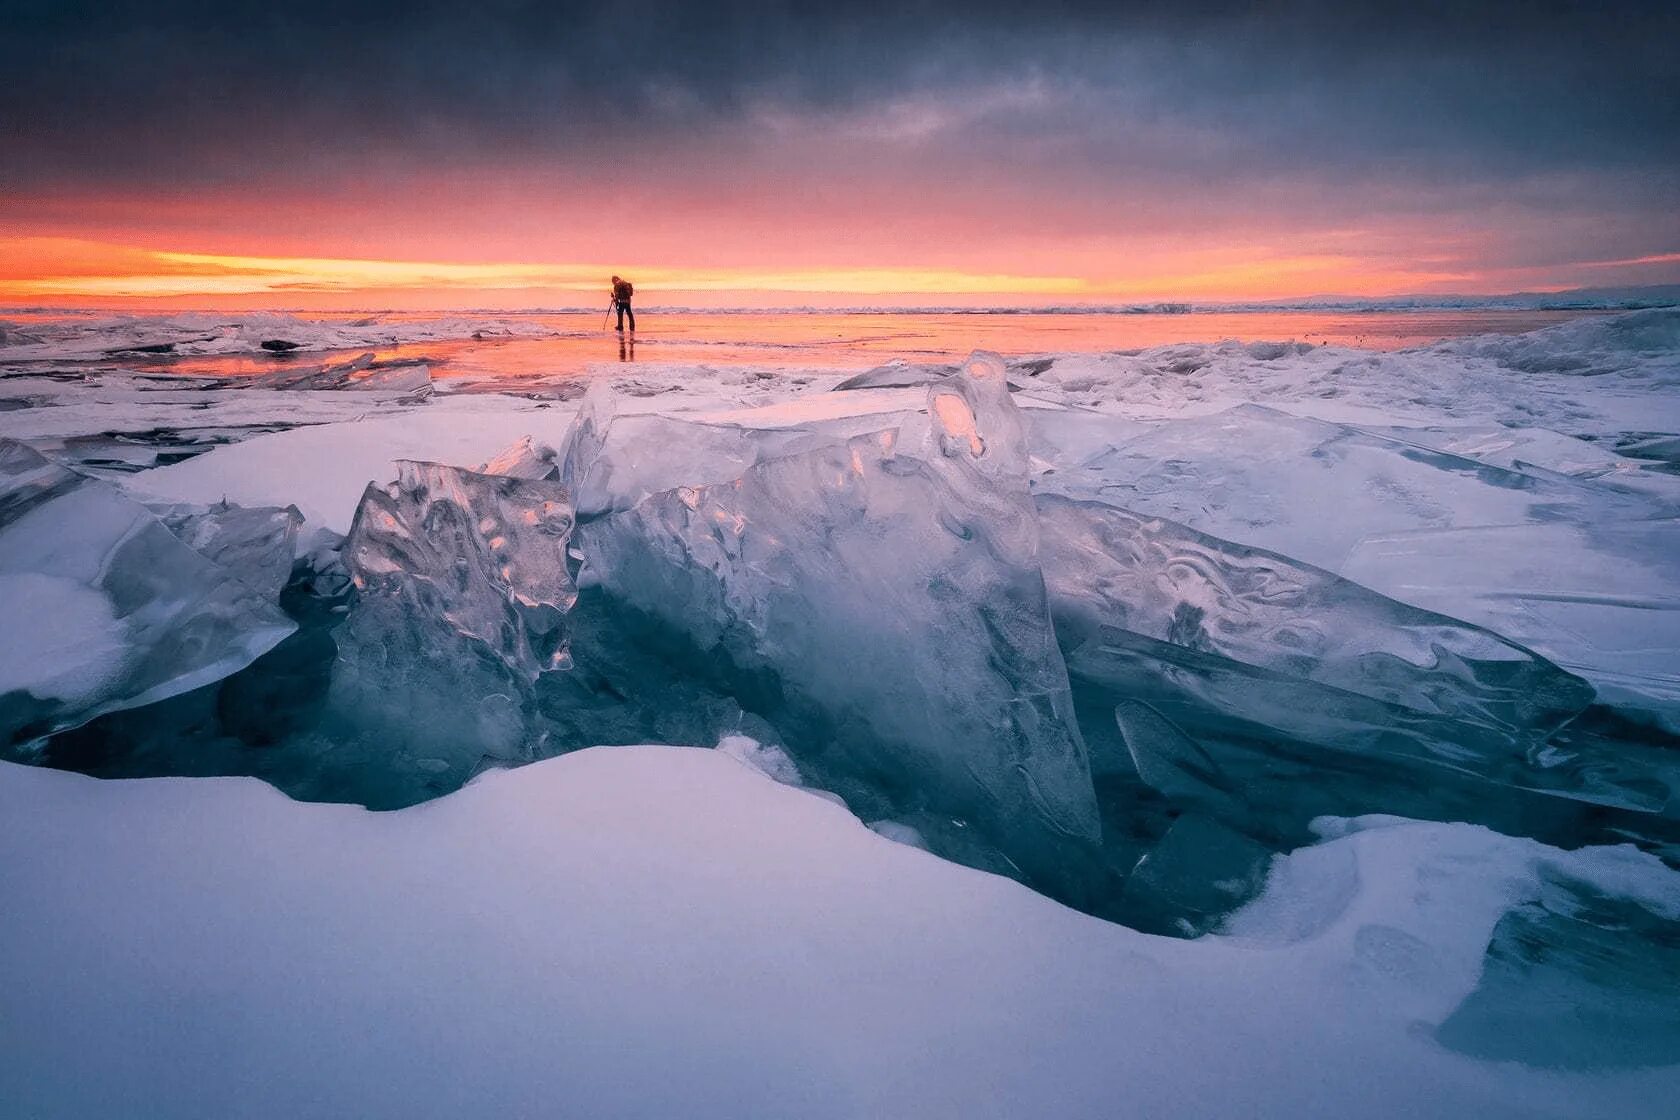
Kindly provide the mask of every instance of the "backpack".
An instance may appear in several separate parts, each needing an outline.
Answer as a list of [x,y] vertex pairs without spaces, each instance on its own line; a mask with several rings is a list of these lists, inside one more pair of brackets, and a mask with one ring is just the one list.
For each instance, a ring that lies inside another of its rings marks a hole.
[[628,281],[620,281],[615,289],[615,294],[619,299],[626,300],[630,300],[633,296],[634,292],[633,285]]

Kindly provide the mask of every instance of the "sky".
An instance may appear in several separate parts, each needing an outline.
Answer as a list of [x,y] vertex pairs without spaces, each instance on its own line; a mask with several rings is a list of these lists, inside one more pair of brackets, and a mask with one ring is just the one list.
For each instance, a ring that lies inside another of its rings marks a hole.
[[1112,303],[1523,291],[1680,283],[1680,4],[1666,3],[1253,3],[906,0],[883,3],[523,2],[431,3],[0,0],[0,305],[355,308],[604,306],[607,276],[629,275],[642,303],[699,306]]

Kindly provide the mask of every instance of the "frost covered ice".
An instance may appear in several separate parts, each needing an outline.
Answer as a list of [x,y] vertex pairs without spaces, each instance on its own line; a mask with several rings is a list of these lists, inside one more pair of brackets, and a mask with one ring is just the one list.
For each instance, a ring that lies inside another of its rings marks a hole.
[[1402,439],[1248,404],[1212,415],[1168,421],[1130,439],[1104,449],[1044,480],[1042,488],[1074,496],[1098,497],[1122,507],[1174,520],[1222,538],[1263,547],[1336,571],[1359,541],[1374,534],[1565,519],[1586,522],[1655,515],[1665,507],[1647,494],[1606,483],[1595,485],[1535,468],[1518,470],[1440,451]]
[[1607,700],[1648,717],[1671,732],[1680,733],[1680,517],[1655,517],[1592,523],[1548,522],[1373,535],[1356,545],[1344,568],[1349,577],[1429,608],[1487,626],[1535,648],[1591,680]]
[[[148,704],[231,674],[273,647],[293,630],[262,575],[263,558],[284,552],[290,569],[288,522],[271,511],[242,511],[266,526],[265,539],[254,545],[255,568],[236,572],[217,562],[225,536],[189,518],[178,522],[188,540],[176,536],[165,522],[106,483],[77,474],[17,442],[0,440],[0,581],[8,617],[0,673],[0,749],[12,754],[48,732],[78,725],[103,712]],[[226,510],[212,515],[225,527],[243,516]]]
[[903,421],[911,413],[867,411],[773,425],[760,409],[748,414],[756,424],[719,419],[678,417],[655,414],[617,415],[615,399],[603,384],[589,391],[564,442],[558,476],[573,494],[580,519],[586,520],[614,511],[626,510],[656,492],[734,480],[758,462],[832,446],[853,436],[875,432]]

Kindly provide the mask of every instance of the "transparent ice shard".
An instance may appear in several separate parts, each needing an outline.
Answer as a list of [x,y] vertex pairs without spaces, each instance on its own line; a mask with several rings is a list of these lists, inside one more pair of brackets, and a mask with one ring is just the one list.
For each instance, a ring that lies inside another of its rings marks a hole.
[[292,575],[299,529],[304,519],[296,507],[243,507],[222,502],[207,506],[180,504],[150,507],[171,531],[197,553],[221,565],[238,579],[277,602]]
[[398,802],[459,785],[481,766],[531,760],[541,751],[532,712],[538,675],[570,665],[566,614],[577,597],[565,557],[574,519],[566,491],[558,482],[479,473],[432,463],[401,462],[398,479],[387,488],[368,487],[342,553],[358,594],[337,636],[338,652],[329,700],[328,738],[360,741],[357,750],[388,758],[393,776],[385,795]]
[[269,650],[295,629],[266,591],[255,589],[236,572],[191,549],[151,512],[110,485],[54,464],[24,444],[0,440],[0,581],[6,605],[6,656],[0,678],[0,750],[14,750],[44,734],[83,723],[102,713],[147,704],[228,676]]
[[659,492],[616,514],[579,525],[584,583],[685,638],[691,650],[746,708],[769,720],[811,783],[840,792],[871,819],[927,809],[979,829],[1031,880],[1066,883],[1069,851],[1093,844],[1100,833],[1089,771],[1074,720],[1037,561],[1036,522],[1027,492],[1025,436],[996,359],[976,357],[962,374],[930,389],[929,415],[903,432],[886,431],[757,463],[733,481]]
[[1063,647],[1073,647],[1107,627],[1372,698],[1426,715],[1502,728],[1549,732],[1580,712],[1593,699],[1591,687],[1528,650],[1475,625],[1401,603],[1324,570],[1263,549],[1227,542],[1170,521],[1103,504],[1041,493],[1037,499],[1041,557]]
[[[1495,928],[1476,987],[1435,1031],[1436,1040],[1450,1049],[1484,1059],[1563,1069],[1594,1070],[1670,1065],[1680,1060],[1680,1011],[1673,994],[1680,989],[1680,945],[1674,934],[1680,918],[1680,898],[1660,877],[1662,869],[1624,849],[1595,852],[1601,862],[1621,861],[1620,881],[1595,883],[1542,864],[1540,897],[1509,910]],[[1666,900],[1650,896],[1657,883],[1668,888]]]
[[557,480],[560,472],[556,449],[534,441],[532,437],[526,436],[477,469],[482,473],[534,480]]

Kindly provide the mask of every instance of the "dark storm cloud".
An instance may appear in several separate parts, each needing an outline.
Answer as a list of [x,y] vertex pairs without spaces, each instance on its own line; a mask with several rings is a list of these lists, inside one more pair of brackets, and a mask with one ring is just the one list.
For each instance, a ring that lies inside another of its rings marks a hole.
[[[1075,173],[1146,164],[1169,176],[1283,169],[1336,176],[1380,164],[1419,178],[1619,170],[1670,184],[1680,158],[1680,4],[1324,4],[924,3],[540,3],[168,2],[141,4],[0,0],[0,187],[30,189],[334,178],[381,159],[445,166],[482,160],[587,161],[624,146],[690,146],[754,133],[767,109],[814,129],[864,117],[883,106],[925,104],[946,115],[910,140],[1023,153]],[[1034,96],[988,104],[988,89],[1030,89]],[[851,144],[868,149],[869,131],[852,132]]]

